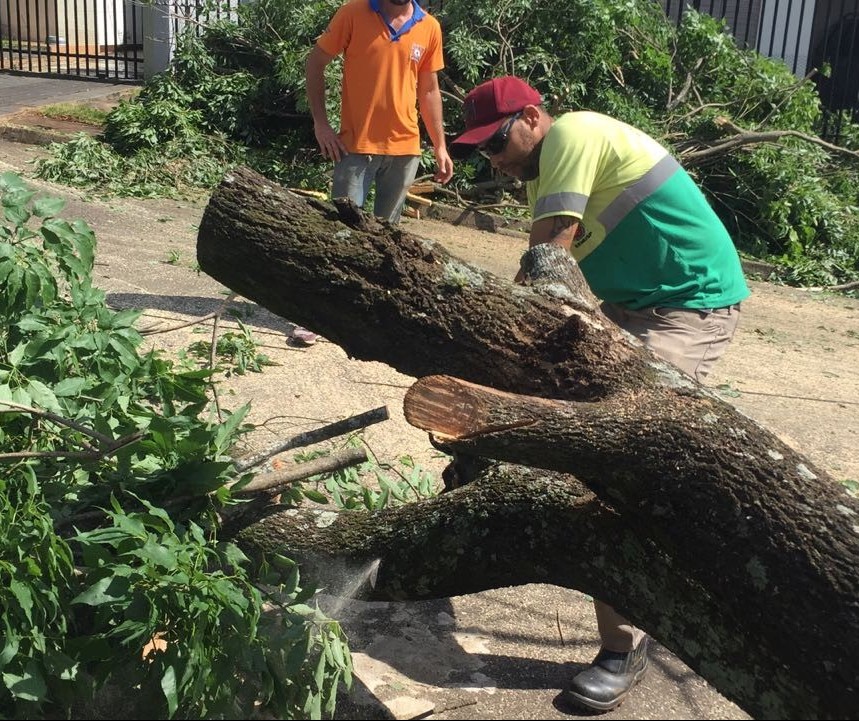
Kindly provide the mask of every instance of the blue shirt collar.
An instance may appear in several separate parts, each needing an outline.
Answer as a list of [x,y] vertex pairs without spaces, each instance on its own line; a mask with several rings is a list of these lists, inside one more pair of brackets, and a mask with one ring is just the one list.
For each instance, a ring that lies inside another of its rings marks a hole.
[[400,37],[408,32],[416,23],[421,21],[425,17],[426,13],[420,6],[416,0],[412,0],[413,14],[411,18],[403,24],[399,30],[395,30],[381,11],[380,0],[369,0],[370,8],[382,18],[388,28],[392,41],[397,41]]

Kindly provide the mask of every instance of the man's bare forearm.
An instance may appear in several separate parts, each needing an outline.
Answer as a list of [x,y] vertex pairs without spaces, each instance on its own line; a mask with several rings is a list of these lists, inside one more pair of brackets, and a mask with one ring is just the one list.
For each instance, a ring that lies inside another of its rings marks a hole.
[[529,247],[545,243],[554,243],[568,251],[570,250],[579,226],[579,219],[573,216],[565,215],[556,215],[533,222],[529,239]]

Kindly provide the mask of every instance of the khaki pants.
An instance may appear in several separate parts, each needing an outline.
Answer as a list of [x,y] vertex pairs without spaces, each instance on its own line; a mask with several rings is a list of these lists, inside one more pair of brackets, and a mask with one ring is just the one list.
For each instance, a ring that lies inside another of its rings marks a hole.
[[[652,307],[634,311],[615,304],[603,303],[601,307],[607,317],[640,340],[657,355],[701,382],[724,353],[733,337],[739,320],[740,304],[723,308],[698,310],[660,307]],[[594,599],[597,622],[602,646],[611,651],[624,652],[635,649],[645,633],[634,626],[607,604]]]

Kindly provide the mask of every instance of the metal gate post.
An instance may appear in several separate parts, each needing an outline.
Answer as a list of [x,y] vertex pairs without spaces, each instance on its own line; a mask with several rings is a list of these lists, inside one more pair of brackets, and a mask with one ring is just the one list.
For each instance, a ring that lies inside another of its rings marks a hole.
[[173,25],[170,18],[170,12],[173,5],[173,0],[154,0],[142,6],[143,49],[144,61],[143,79],[148,80],[158,73],[167,69],[170,63],[174,48]]

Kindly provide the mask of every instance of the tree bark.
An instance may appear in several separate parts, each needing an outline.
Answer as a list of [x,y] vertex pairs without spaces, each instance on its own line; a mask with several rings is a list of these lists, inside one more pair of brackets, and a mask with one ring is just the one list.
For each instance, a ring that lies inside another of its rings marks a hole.
[[761,717],[786,718],[782,710],[791,707],[798,718],[808,706],[801,694],[810,690],[810,683],[799,684],[775,665],[775,678],[760,678],[761,669],[749,661],[759,650],[740,630],[743,610],[710,593],[695,578],[679,571],[651,539],[638,533],[614,509],[599,501],[584,485],[571,476],[497,462],[486,468],[475,482],[432,499],[374,513],[253,507],[252,514],[233,519],[223,532],[254,557],[276,552],[292,556],[319,587],[336,596],[344,587],[344,579],[365,578],[364,586],[347,590],[358,597],[399,600],[455,596],[490,589],[534,583],[546,583],[579,590],[610,602],[631,618],[639,619],[653,636],[699,667],[712,684]]
[[[734,631],[754,640],[758,656],[765,654],[782,666],[768,670],[768,682],[784,681],[780,696],[799,690],[804,680],[803,698],[811,692],[838,697],[854,684],[859,663],[859,552],[854,499],[793,450],[717,399],[640,395],[634,398],[615,397],[599,403],[562,402],[518,396],[439,375],[419,380],[406,394],[405,409],[408,422],[433,433],[437,446],[454,453],[490,457],[574,474],[614,507],[641,537],[648,538],[671,560],[674,570],[696,580],[715,598],[720,596],[736,610],[743,609]],[[809,668],[809,659],[818,659],[817,668]],[[858,711],[855,693],[849,703]]]
[[[383,362],[416,377],[444,374],[530,398],[504,396],[452,380],[426,379],[409,396],[424,406],[422,424],[451,450],[566,471],[562,474],[505,465],[491,465],[476,482],[432,500],[374,514],[259,510],[235,518],[226,529],[251,554],[273,550],[304,559],[314,570],[332,567],[331,559],[377,564],[375,594],[401,598],[455,595],[493,587],[539,581],[577,588],[611,603],[754,716],[770,718],[846,718],[859,710],[856,671],[859,666],[859,503],[819,469],[674,367],[663,362],[604,318],[570,256],[542,245],[525,254],[522,267],[533,280],[531,287],[516,286],[453,257],[439,245],[363,216],[358,210],[300,198],[244,168],[231,173],[213,194],[200,226],[197,255],[202,269],[229,287],[276,313],[324,334],[354,357]],[[537,397],[574,402],[564,406]]]

